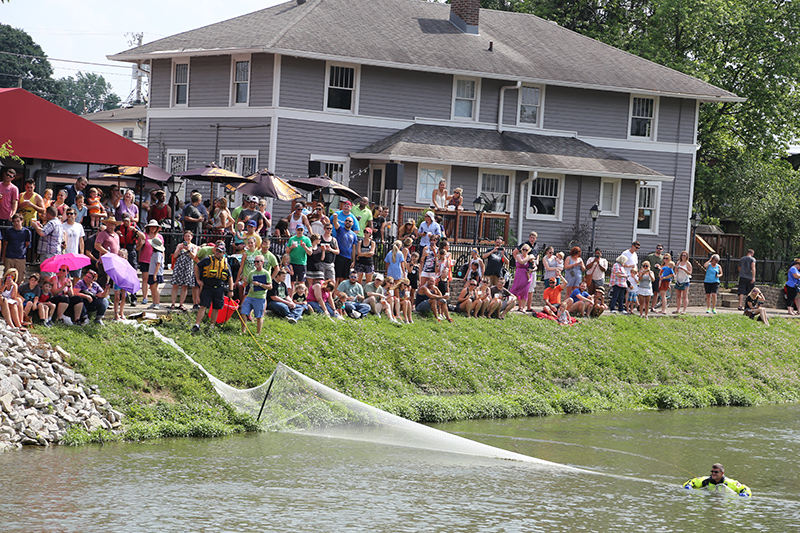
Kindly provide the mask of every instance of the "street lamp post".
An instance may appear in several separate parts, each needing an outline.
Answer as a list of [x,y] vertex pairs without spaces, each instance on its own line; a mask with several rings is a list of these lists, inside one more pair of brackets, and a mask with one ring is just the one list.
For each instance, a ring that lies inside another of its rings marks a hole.
[[170,226],[170,231],[174,231],[175,225],[174,223],[176,214],[175,212],[176,204],[176,196],[182,185],[182,180],[173,174],[166,182],[166,187],[170,194],[170,211],[171,215]]
[[592,219],[592,224],[591,243],[589,252],[594,253],[595,233],[597,220],[601,211],[596,203],[590,208],[590,215]]
[[476,221],[474,239],[474,244],[478,243],[477,242],[480,224],[480,216],[484,211],[486,207],[486,202],[482,194],[473,201],[473,206],[476,213]]
[[693,256],[695,255],[695,251],[696,231],[701,222],[701,216],[696,211],[690,218],[690,223],[692,231],[692,235],[690,251],[690,255]]

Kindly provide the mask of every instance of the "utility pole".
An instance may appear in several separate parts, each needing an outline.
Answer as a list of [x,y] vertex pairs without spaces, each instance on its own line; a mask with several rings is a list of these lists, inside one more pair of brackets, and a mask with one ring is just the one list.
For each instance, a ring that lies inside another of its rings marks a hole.
[[[134,68],[136,79],[136,91],[135,102],[140,103],[142,100],[142,65],[138,61]],[[143,32],[136,33],[130,33],[131,38],[128,42],[129,46],[141,46],[143,41]]]

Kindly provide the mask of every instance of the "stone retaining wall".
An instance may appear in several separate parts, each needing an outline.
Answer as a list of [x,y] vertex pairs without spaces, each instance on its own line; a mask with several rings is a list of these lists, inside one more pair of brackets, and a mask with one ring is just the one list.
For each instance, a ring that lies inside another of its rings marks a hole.
[[64,350],[46,345],[27,332],[19,332],[0,321],[0,451],[17,448],[26,445],[48,446],[59,442],[71,426],[78,424],[90,432],[101,428],[114,431],[121,427],[122,414],[112,408],[109,402],[98,394],[95,387],[85,385],[85,377],[74,371],[63,361],[67,354]]

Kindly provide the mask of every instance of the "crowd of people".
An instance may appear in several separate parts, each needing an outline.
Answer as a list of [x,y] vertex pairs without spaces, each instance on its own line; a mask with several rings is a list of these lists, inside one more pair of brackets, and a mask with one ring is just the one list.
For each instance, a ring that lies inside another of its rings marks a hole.
[[[391,221],[386,206],[370,206],[368,198],[341,202],[341,209],[328,212],[321,203],[296,202],[290,214],[273,225],[265,199],[244,197],[241,205],[230,211],[225,197],[204,203],[200,192],[193,190],[186,205],[179,204],[174,218],[161,189],[140,194],[113,184],[106,192],[90,185],[84,176],[54,194],[50,188],[39,196],[31,178],[24,181],[22,194],[13,182],[17,174],[13,168],[3,168],[0,189],[0,256],[5,267],[0,305],[4,319],[15,327],[24,328],[37,316],[47,327],[53,323],[87,323],[91,314],[100,324],[113,301],[114,319],[123,319],[126,306],[136,306],[140,299],[107,276],[100,257],[108,252],[124,258],[141,276],[141,303],[149,309],[160,309],[165,262],[173,268],[170,310],[188,312],[187,297],[196,313],[195,332],[210,309],[212,321],[228,301],[239,300],[244,328],[252,320],[260,332],[266,310],[295,324],[306,313],[316,312],[335,320],[381,314],[394,324],[413,323],[415,315],[431,314],[438,321],[452,321],[451,312],[462,312],[468,317],[505,319],[513,309],[567,324],[580,317],[597,317],[607,311],[649,317],[652,313],[665,314],[674,300],[673,314],[685,314],[688,308],[688,292],[693,270],[688,251],[681,252],[676,261],[659,245],[640,262],[638,241],[610,263],[598,248],[586,261],[579,246],[563,253],[548,245],[542,253],[533,230],[525,242],[508,249],[500,236],[483,254],[475,247],[457,273],[447,237],[447,219],[427,210],[419,224],[412,217],[399,227]],[[756,262],[750,249],[739,265],[739,308],[748,316],[768,323],[763,294],[754,286]],[[90,267],[26,274],[26,268],[64,253],[89,255]],[[703,265],[707,313],[716,314],[717,292],[723,271],[716,254]],[[451,196],[441,182],[430,202],[437,210],[461,209],[461,191],[457,188]],[[800,263],[798,259],[789,271],[787,286],[789,300],[800,304]],[[170,254],[160,231],[177,226],[183,235]],[[542,309],[533,309],[533,297],[539,277],[544,284]],[[451,298],[450,286],[455,274],[465,281],[456,298]],[[391,251],[379,254],[378,243],[391,242]]]

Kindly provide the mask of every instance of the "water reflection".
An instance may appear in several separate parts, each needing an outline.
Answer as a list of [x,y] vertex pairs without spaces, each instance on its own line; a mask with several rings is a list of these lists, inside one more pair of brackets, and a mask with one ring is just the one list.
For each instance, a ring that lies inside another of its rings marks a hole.
[[[0,513],[4,531],[131,531],[282,531],[347,532],[376,531],[409,532],[432,531],[497,532],[624,531],[796,531],[800,526],[800,472],[795,454],[800,436],[799,406],[771,406],[747,409],[719,409],[657,413],[605,413],[581,416],[452,423],[440,428],[516,452],[597,471],[600,475],[534,465],[325,438],[285,434],[251,435],[212,440],[183,440],[82,448],[31,449],[0,455],[1,481]],[[751,500],[684,491],[679,485],[688,478],[705,473],[716,459],[725,464],[727,473],[752,487],[755,497]]]

